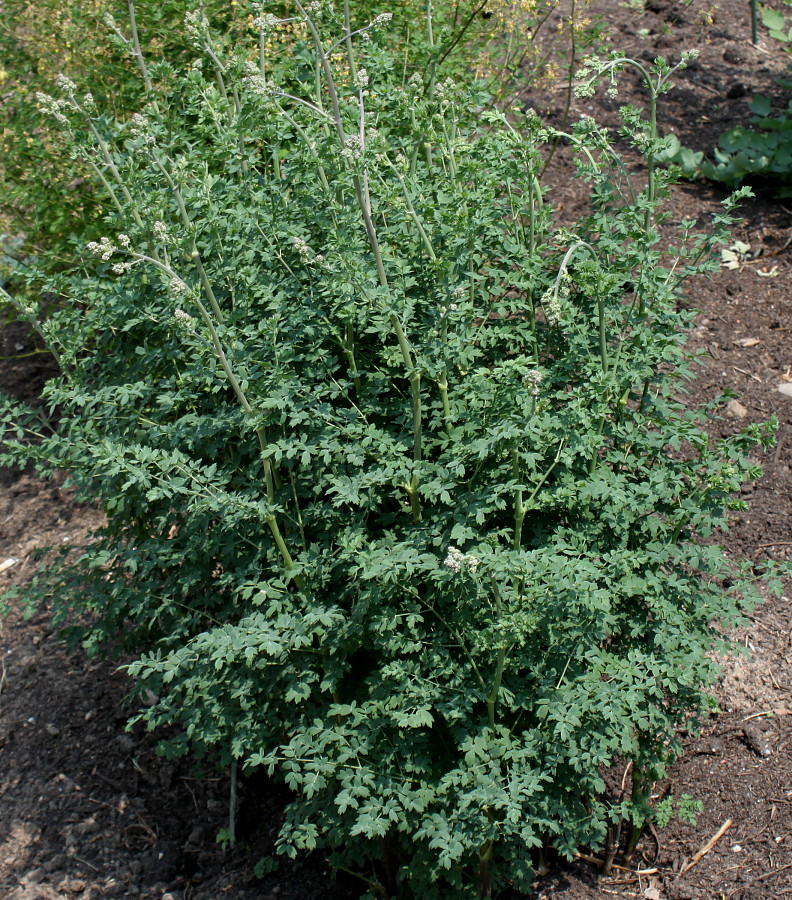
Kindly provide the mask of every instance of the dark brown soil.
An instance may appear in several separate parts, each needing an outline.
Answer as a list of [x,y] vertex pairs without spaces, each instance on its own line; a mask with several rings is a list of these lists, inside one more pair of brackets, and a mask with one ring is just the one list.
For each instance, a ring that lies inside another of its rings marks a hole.
[[[125,730],[127,684],[116,663],[89,659],[79,650],[70,652],[42,614],[26,622],[16,608],[0,625],[0,896],[6,900],[49,900],[63,897],[204,900],[261,898],[351,900],[363,892],[362,881],[333,879],[320,856],[282,863],[277,872],[255,880],[252,866],[272,849],[284,800],[283,789],[265,783],[241,784],[241,843],[226,853],[214,841],[227,816],[228,780],[191,762],[158,758],[152,736]],[[698,737],[683,735],[685,752],[655,793],[690,794],[704,804],[695,827],[677,822],[645,836],[631,865],[600,879],[600,863],[593,857],[562,865],[536,881],[536,897],[558,900],[588,900],[610,896],[676,900],[770,900],[792,894],[792,607],[787,596],[760,605],[739,639],[749,653],[723,660],[723,678],[716,690],[721,709]],[[792,558],[792,534],[788,528],[792,479],[792,396],[781,394],[777,386],[792,383],[792,214],[760,186],[758,198],[744,206],[745,222],[735,237],[750,245],[754,260],[689,286],[689,304],[699,312],[692,344],[705,352],[702,369],[690,392],[691,403],[706,402],[728,389],[738,395],[712,427],[722,435],[775,414],[780,423],[778,444],[761,462],[766,476],[746,494],[751,512],[737,514],[723,542],[731,554],[757,561]],[[787,56],[766,38],[757,49],[750,44],[749,0],[713,3],[647,0],[644,11],[604,0],[590,4],[590,11],[605,17],[613,46],[646,60],[698,47],[701,60],[677,78],[678,87],[662,101],[661,126],[695,149],[709,149],[724,129],[748,121],[752,93],[780,93],[774,80],[785,73]],[[31,578],[38,546],[80,543],[101,520],[96,510],[77,505],[60,483],[42,483],[27,473],[0,471],[0,591]],[[13,324],[0,331],[0,391],[34,403],[52,366],[20,324]],[[585,208],[588,189],[574,179],[571,164],[560,152],[548,171],[552,203],[569,219]],[[672,206],[678,218],[707,219],[726,194],[703,183],[675,188]],[[573,100],[571,115],[589,114],[613,126],[618,104],[645,100],[640,83],[626,74],[618,99]],[[561,120],[566,95],[562,90],[524,98],[551,122]]]

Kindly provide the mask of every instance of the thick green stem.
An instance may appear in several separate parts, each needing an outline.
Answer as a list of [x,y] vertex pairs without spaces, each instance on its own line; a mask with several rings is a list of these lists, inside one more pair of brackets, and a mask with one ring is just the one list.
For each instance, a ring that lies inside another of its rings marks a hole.
[[[521,486],[515,490],[515,509],[514,513],[515,521],[513,546],[514,550],[520,550],[522,543],[522,531],[525,514],[525,510],[523,500],[523,490]],[[519,457],[516,445],[512,450],[513,477],[519,486],[521,479],[519,463]]]
[[182,222],[191,240],[191,248],[190,257],[196,269],[205,294],[212,310],[220,323],[224,322],[224,316],[220,308],[204,267],[193,233],[192,222],[188,213],[181,191],[174,181],[167,169],[155,154],[151,156],[153,160],[165,179],[176,201]]
[[153,95],[153,85],[141,48],[136,20],[134,0],[128,0],[128,8],[133,48],[135,58],[143,79],[146,90],[149,95]]
[[352,41],[351,36],[352,32],[349,0],[344,0],[343,5],[343,9],[345,33],[344,40],[346,46],[350,77],[353,84],[357,81],[357,70]]

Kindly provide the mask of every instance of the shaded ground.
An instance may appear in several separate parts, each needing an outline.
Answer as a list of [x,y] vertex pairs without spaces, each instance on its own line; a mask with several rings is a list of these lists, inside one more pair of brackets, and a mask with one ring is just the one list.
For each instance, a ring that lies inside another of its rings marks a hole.
[[[343,900],[361,895],[361,881],[332,881],[325,861],[317,857],[284,864],[278,872],[255,880],[252,865],[271,850],[284,798],[282,789],[263,783],[241,785],[240,847],[225,854],[213,840],[227,814],[228,781],[189,762],[159,759],[152,736],[126,731],[125,679],[114,663],[93,661],[68,650],[42,615],[26,622],[15,612],[0,624],[0,897],[10,900],[49,900],[60,897],[213,900],[221,897]],[[758,607],[740,640],[751,654],[724,660],[724,677],[717,691],[722,710],[697,737],[685,736],[685,753],[656,792],[688,793],[705,805],[695,827],[677,822],[644,838],[630,872],[616,869],[610,878],[598,880],[598,863],[584,858],[537,881],[537,897],[576,900],[614,896],[647,898],[769,900],[792,893],[792,606],[786,596]],[[728,388],[739,396],[712,427],[720,435],[775,414],[780,422],[778,445],[762,462],[766,477],[746,494],[751,512],[737,514],[725,543],[730,553],[755,560],[792,558],[789,518],[792,482],[792,396],[781,394],[778,385],[792,384],[792,214],[765,193],[745,207],[745,223],[737,235],[758,257],[741,268],[689,286],[690,305],[700,310],[693,341],[704,353],[702,370],[691,390],[691,402],[704,402]],[[751,93],[775,91],[773,79],[785,72],[786,58],[775,46],[751,47],[747,2],[721,3],[707,25],[711,3],[647,1],[644,12],[612,1],[592,4],[608,20],[614,46],[648,59],[698,46],[702,57],[663,101],[660,123],[695,149],[708,149],[724,129],[747,121]],[[101,521],[95,510],[75,505],[65,488],[6,470],[0,474],[0,589],[27,580],[35,569],[35,548],[79,540]],[[0,332],[0,391],[34,402],[52,365],[18,324]],[[569,219],[585,207],[588,189],[573,180],[571,164],[559,154],[548,173],[552,202]],[[724,193],[703,184],[677,187],[672,205],[679,218],[704,218],[716,210]],[[613,124],[618,103],[642,101],[641,85],[626,75],[620,98],[573,101],[572,115],[586,113]],[[565,98],[562,91],[525,99],[551,121],[559,121]],[[729,822],[728,827],[700,860],[694,855]],[[777,265],[774,278],[756,274]]]

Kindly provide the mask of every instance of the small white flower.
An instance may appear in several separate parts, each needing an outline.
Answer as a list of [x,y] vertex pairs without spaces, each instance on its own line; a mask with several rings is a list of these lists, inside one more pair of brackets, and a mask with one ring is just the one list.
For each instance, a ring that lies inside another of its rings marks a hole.
[[[452,292],[452,297],[458,300],[466,299],[468,292],[468,288],[464,285],[458,285]],[[456,308],[455,303],[452,307]]]
[[385,24],[389,22],[393,18],[393,14],[389,12],[385,12],[376,16],[372,21],[369,27],[375,28]]
[[115,264],[111,267],[111,271],[115,274],[120,275],[126,274],[130,270],[132,266],[132,262],[121,262]]
[[128,235],[122,233],[117,236],[118,245],[124,249],[129,249],[131,241]]
[[362,90],[368,86],[369,82],[369,77],[366,68],[360,68],[357,73],[357,76],[354,83],[357,88]]
[[308,3],[306,7],[307,12],[313,15],[319,15],[322,10],[322,6],[319,0],[312,0],[312,2]]

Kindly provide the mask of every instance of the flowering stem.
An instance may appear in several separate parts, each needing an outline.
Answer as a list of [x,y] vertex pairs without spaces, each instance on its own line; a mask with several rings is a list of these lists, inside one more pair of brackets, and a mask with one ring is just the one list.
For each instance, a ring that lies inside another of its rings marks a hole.
[[344,42],[346,46],[350,77],[353,84],[357,81],[357,70],[353,46],[351,38],[352,34],[350,10],[349,0],[344,0],[343,5],[344,24],[345,30]]
[[[394,331],[410,384],[413,415],[413,473],[406,489],[409,496],[414,522],[421,521],[421,508],[417,490],[419,482],[418,465],[422,459],[422,408],[420,386],[421,377],[415,365],[409,343],[401,323],[395,312],[390,311],[389,320]],[[325,79],[333,111],[333,120],[342,149],[347,144],[342,120],[338,95],[332,70],[315,24],[299,0],[294,0],[310,30]],[[373,255],[380,285],[390,294],[391,292],[371,211],[370,195],[356,172],[353,176],[353,185],[370,247]]]
[[128,0],[128,7],[133,48],[134,55],[142,76],[146,90],[149,95],[153,95],[154,89],[146,63],[141,48],[136,20],[134,0]]
[[[214,352],[239,403],[246,415],[253,419],[255,412],[232,369],[209,311],[194,293],[192,298],[209,332]],[[275,506],[275,482],[272,463],[269,457],[267,435],[263,426],[257,426],[256,433],[259,443],[264,471],[267,500],[271,506]],[[269,513],[264,517],[287,570],[294,570],[294,564],[277,522],[275,513]],[[171,267],[141,254],[133,253],[134,258],[152,263],[170,278],[180,278]],[[299,586],[300,579],[295,579]]]
[[165,179],[176,201],[182,221],[191,239],[190,259],[194,264],[207,299],[215,315],[221,324],[224,320],[224,316],[220,308],[204,267],[198,250],[193,231],[192,222],[187,211],[181,191],[174,181],[167,169],[156,154],[152,154],[153,161]]

